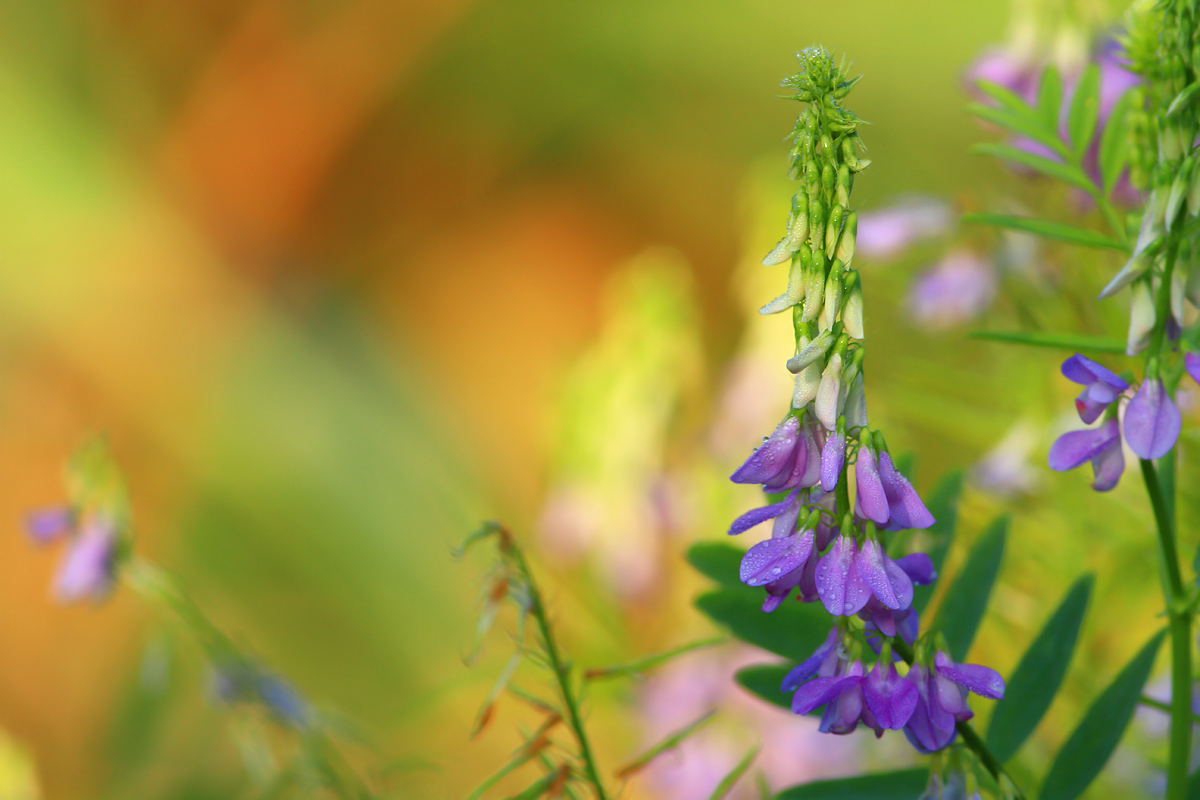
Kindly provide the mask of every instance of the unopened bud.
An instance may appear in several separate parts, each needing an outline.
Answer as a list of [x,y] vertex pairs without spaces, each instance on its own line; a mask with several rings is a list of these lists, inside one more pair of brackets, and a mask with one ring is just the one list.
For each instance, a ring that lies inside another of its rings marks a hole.
[[1193,170],[1187,196],[1187,203],[1188,213],[1193,216],[1200,214],[1200,169]]
[[1142,280],[1133,284],[1131,291],[1132,299],[1129,331],[1128,336],[1126,354],[1130,356],[1136,355],[1148,345],[1151,333],[1155,325],[1155,314],[1154,301],[1148,280]]
[[1177,264],[1171,278],[1170,295],[1170,313],[1178,327],[1182,328],[1184,324],[1183,315],[1183,302],[1186,290],[1187,276],[1181,268],[1183,264]]
[[867,426],[868,422],[862,373],[859,371],[848,391],[844,407],[845,418],[849,429],[862,428]]
[[1190,187],[1191,177],[1194,171],[1194,159],[1189,155],[1184,161],[1180,170],[1173,181],[1166,204],[1164,215],[1165,229],[1169,232]]
[[845,280],[845,296],[841,313],[842,323],[845,331],[850,337],[860,340],[864,338],[863,321],[863,298],[860,278],[857,272],[851,271],[846,273]]
[[827,430],[833,430],[840,412],[839,403],[843,357],[841,351],[835,351],[827,363],[821,376],[815,400],[815,413],[817,418]]
[[817,319],[823,306],[825,275],[825,256],[823,250],[813,250],[811,260],[811,266],[807,272],[807,279],[805,285],[805,299],[803,319],[806,322],[811,322]]
[[813,252],[824,249],[824,236],[826,221],[825,207],[820,197],[810,200],[809,211],[809,219],[808,234]]
[[[1194,307],[1200,308],[1200,269],[1193,265],[1188,265],[1188,272],[1184,294]],[[1185,265],[1179,264],[1176,268],[1177,270]]]
[[796,376],[792,407],[796,409],[803,409],[816,398],[822,375],[822,362],[818,360],[803,368]]
[[854,140],[858,138],[855,136],[847,136],[842,139],[841,149],[842,149],[843,162],[849,167],[852,172],[859,172],[866,168],[871,161],[859,159],[855,150]]
[[787,361],[787,369],[795,375],[809,365],[824,358],[825,354],[833,344],[835,338],[831,331],[825,330],[819,333],[817,337],[808,342],[803,343],[796,355]]
[[849,206],[849,194],[852,187],[852,183],[851,174],[849,168],[846,164],[842,164],[838,169],[837,178],[837,202],[844,207]]
[[842,261],[844,265],[849,266],[855,253],[857,229],[857,211],[852,211],[847,214],[834,256]]
[[842,304],[843,284],[843,264],[836,259],[832,264],[826,280],[824,302],[821,314],[821,328],[825,330],[832,329]]
[[792,260],[788,284],[786,291],[760,309],[760,314],[766,315],[778,313],[786,310],[799,303],[805,295],[806,264],[802,254],[798,253]]
[[822,168],[821,177],[822,190],[826,198],[831,198],[834,196],[836,187],[836,178],[832,163],[826,162]]
[[824,247],[827,257],[831,259],[834,257],[835,249],[840,234],[845,213],[845,208],[840,203],[834,205],[829,215],[829,218],[825,230],[824,243]]

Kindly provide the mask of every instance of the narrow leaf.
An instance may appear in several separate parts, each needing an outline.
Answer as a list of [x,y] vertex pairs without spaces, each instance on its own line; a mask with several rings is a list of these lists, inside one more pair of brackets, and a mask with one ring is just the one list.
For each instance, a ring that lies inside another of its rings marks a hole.
[[737,782],[750,768],[761,749],[761,745],[755,745],[721,781],[710,796],[708,800],[723,800]]
[[667,651],[642,658],[628,663],[601,668],[590,669],[585,672],[585,678],[594,680],[601,678],[632,675],[637,676],[679,656],[696,650],[721,644],[728,641],[727,637],[717,636],[685,644]]
[[1070,334],[996,331],[973,331],[967,334],[969,338],[1015,344],[1080,352],[1086,351],[1111,354],[1124,355],[1126,346],[1124,342],[1111,339]]
[[1000,568],[1009,521],[1007,516],[1000,516],[989,528],[968,555],[967,560],[942,598],[935,626],[946,638],[950,648],[949,656],[955,661],[962,661],[966,658],[980,623],[986,611],[992,588]]
[[883,773],[877,773],[847,778],[814,782],[784,789],[775,800],[917,800],[928,783],[928,769],[917,768]]
[[742,668],[735,673],[735,681],[746,690],[763,700],[791,712],[791,695],[782,691],[781,686],[783,680],[792,667],[792,664],[761,664]]
[[1097,65],[1092,63],[1084,70],[1075,89],[1068,115],[1068,134],[1076,155],[1081,156],[1087,149],[1094,134],[1099,114],[1099,89],[1100,77]]
[[977,80],[976,85],[980,90],[994,100],[1004,109],[1013,115],[1019,117],[1023,116],[1041,123],[1037,115],[1037,110],[1029,106],[1021,96],[1004,86],[987,80]]
[[1050,706],[1066,674],[1089,601],[1094,578],[1090,573],[1075,582],[1058,608],[1026,652],[1008,681],[1004,698],[997,703],[988,731],[987,742],[994,755],[1002,762],[1014,755],[1036,727]]
[[1101,137],[1098,155],[1098,163],[1103,181],[1103,188],[1106,195],[1110,192],[1117,182],[1126,165],[1128,150],[1127,120],[1131,105],[1131,96],[1127,91],[1116,103],[1106,121]]
[[1035,218],[989,213],[969,213],[962,216],[962,222],[986,224],[1007,229],[1020,231],[1081,246],[1115,250],[1128,253],[1128,249],[1119,242],[1101,233],[1064,224]]
[[1149,676],[1160,644],[1165,635],[1163,630],[1155,636],[1123,669],[1091,706],[1078,726],[1058,753],[1046,779],[1040,796],[1041,800],[1073,800],[1081,795],[1101,770],[1115,749],[1137,706],[1143,687]]
[[1088,192],[1094,191],[1095,187],[1087,175],[1079,167],[1058,161],[1005,144],[984,143],[974,145],[969,149],[972,154],[992,156],[1013,162]]
[[1035,115],[1019,114],[1003,109],[981,104],[972,103],[967,106],[968,112],[977,118],[995,125],[1019,137],[1031,140],[1065,156],[1067,152],[1056,131],[1043,127],[1041,120]]
[[565,784],[569,777],[569,767],[562,765],[556,770],[548,773],[536,782],[520,793],[511,796],[508,800],[534,800],[548,794],[552,794],[556,787],[560,787]]
[[1200,90],[1200,84],[1191,83],[1175,97],[1168,108],[1166,115],[1168,118],[1175,115],[1176,113],[1192,101]]
[[617,777],[624,779],[643,769],[661,754],[673,748],[705,726],[714,717],[715,713],[711,711],[683,728],[669,734],[660,741],[648,749],[632,761],[617,770]]
[[[956,471],[944,476],[929,498],[927,507],[937,521],[927,532],[932,541],[928,553],[936,570],[940,572],[953,539],[956,527],[957,509],[964,480],[964,472]],[[920,614],[928,605],[937,584],[914,587],[914,597],[912,607]]]
[[720,589],[703,594],[694,602],[697,608],[739,639],[789,659],[799,662],[809,657],[827,636],[833,621],[820,605],[786,602],[770,614],[762,612],[761,605],[766,593],[742,587],[738,590]]
[[739,575],[740,563],[745,551],[728,544],[719,542],[701,542],[691,546],[686,553],[686,560],[701,574],[723,586],[731,588],[747,588],[740,582]]
[[1048,67],[1043,70],[1038,91],[1038,112],[1044,126],[1055,131],[1059,129],[1062,101],[1062,82],[1057,70],[1053,67]]

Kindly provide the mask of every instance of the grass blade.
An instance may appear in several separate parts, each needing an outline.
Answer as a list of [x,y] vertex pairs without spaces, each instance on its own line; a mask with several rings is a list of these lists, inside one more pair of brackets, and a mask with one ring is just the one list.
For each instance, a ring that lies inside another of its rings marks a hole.
[[661,754],[673,748],[704,727],[714,716],[716,712],[710,711],[685,727],[671,733],[645,751],[632,761],[617,770],[617,778],[625,779],[643,769]]
[[1096,189],[1087,175],[1078,167],[1035,154],[1010,145],[990,143],[973,145],[969,151],[974,154],[991,156],[1016,163],[1090,193]]
[[1092,352],[1125,355],[1126,342],[1110,339],[1069,334],[993,331],[973,331],[968,333],[968,338],[1080,352]]
[[721,644],[729,641],[727,637],[719,636],[704,639],[685,644],[667,651],[649,656],[623,664],[600,668],[590,669],[585,672],[585,678],[592,680],[611,677],[624,676],[638,676],[646,671],[654,668],[676,657],[696,650]]
[[1115,250],[1128,254],[1128,249],[1119,242],[1101,233],[1060,223],[1028,217],[988,213],[969,213],[962,216],[962,222],[985,224],[1007,229],[1024,232],[1081,246]]
[[761,749],[761,745],[755,745],[721,781],[710,796],[708,800],[723,800],[737,782],[750,768]]

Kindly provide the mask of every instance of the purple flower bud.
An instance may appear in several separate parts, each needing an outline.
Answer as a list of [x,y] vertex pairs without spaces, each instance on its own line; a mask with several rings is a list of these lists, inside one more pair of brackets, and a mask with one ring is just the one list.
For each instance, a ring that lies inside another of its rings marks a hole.
[[799,490],[794,490],[781,501],[767,506],[750,510],[739,517],[734,521],[729,530],[729,535],[738,535],[769,519],[773,519],[789,513],[793,510],[793,506],[799,507]]
[[955,738],[955,722],[969,720],[973,715],[966,703],[968,691],[994,699],[1003,697],[1005,689],[1004,681],[998,673],[985,666],[957,664],[941,651],[935,655],[933,668],[927,672],[921,666],[914,666],[906,677],[913,682],[918,691],[918,703],[905,729],[906,735],[919,751],[929,753],[945,747]]
[[800,685],[817,675],[828,676],[833,676],[838,660],[838,641],[840,634],[839,629],[835,626],[830,632],[826,639],[814,652],[810,657],[790,671],[785,677],[781,686],[781,690],[786,693],[795,691]]
[[257,683],[258,700],[280,721],[298,728],[304,728],[309,725],[311,718],[311,709],[304,699],[289,682],[275,675],[261,674]]
[[875,453],[869,445],[864,444],[859,450],[855,467],[856,483],[856,504],[855,513],[862,518],[869,519],[881,525],[886,525],[890,517],[889,503],[883,486]]
[[763,586],[781,578],[786,574],[803,567],[812,552],[814,536],[812,530],[801,534],[795,534],[782,538],[773,538],[759,543],[747,550],[741,562],[740,575],[741,581],[749,586]]
[[956,664],[944,653],[940,651],[935,654],[935,664],[936,672],[966,690],[991,699],[1003,699],[1006,686],[1005,682],[998,672],[986,666],[966,664]]
[[777,609],[794,589],[801,583],[805,569],[812,558],[806,560],[805,564],[784,575],[780,578],[764,585],[767,595],[760,610],[765,613],[770,613]]
[[1128,383],[1101,365],[1079,354],[1075,354],[1062,364],[1062,374],[1073,382],[1083,385],[1085,389],[1076,400],[1076,407],[1082,421],[1087,424],[1091,424],[1129,387]]
[[[1049,466],[1056,471],[1064,471],[1075,468],[1088,461],[1092,462],[1095,479],[1092,485],[1097,492],[1111,490],[1118,482],[1124,467],[1124,458],[1121,447],[1120,427],[1116,418],[1112,418],[1097,428],[1070,432],[1059,437],[1051,447],[1049,455]],[[1126,428],[1128,431],[1128,410],[1126,416]]]
[[937,574],[931,559],[926,553],[914,553],[895,560],[895,564],[899,566],[908,576],[913,583],[919,585],[927,585],[932,583],[937,579]]
[[831,432],[827,435],[821,458],[821,489],[826,492],[832,492],[835,488],[839,479],[844,463],[845,451],[845,432],[839,429]]
[[861,719],[873,728],[879,726],[864,705],[862,687],[864,668],[860,661],[855,661],[849,667],[846,673],[849,683],[843,684],[843,689],[836,697],[830,698],[818,729],[822,732],[843,735],[853,732]]
[[799,437],[799,420],[793,416],[789,416],[775,430],[772,434],[747,460],[731,477],[732,482],[750,484],[764,484],[776,477],[791,470]]
[[1195,382],[1200,383],[1200,354],[1189,352],[1184,356],[1185,369]]
[[857,689],[862,679],[863,671],[861,663],[855,661],[856,669],[853,664],[847,674],[825,677],[817,677],[798,687],[792,701],[792,711],[797,714],[805,714],[822,705],[826,705],[852,689]]
[[74,529],[76,522],[75,510],[66,505],[59,505],[31,512],[26,517],[26,531],[31,540],[38,545],[47,545],[63,537]]
[[93,520],[72,542],[57,572],[55,583],[55,592],[59,601],[64,603],[87,599],[98,602],[110,595],[115,579],[117,537],[110,524],[103,520]]
[[892,730],[900,730],[906,725],[915,710],[918,700],[918,691],[916,686],[899,675],[892,663],[885,664],[881,659],[865,678],[862,684],[864,699],[879,727]]
[[813,438],[809,429],[814,426],[803,426],[796,440],[790,469],[783,471],[773,479],[763,484],[764,491],[772,493],[811,486],[812,482],[807,482],[814,464],[819,464],[819,449]]
[[856,614],[864,606],[871,595],[871,591],[860,575],[855,563],[858,556],[857,545],[852,537],[839,536],[834,542],[829,552],[822,558],[817,566],[815,577],[818,594],[825,608],[835,616]]
[[886,530],[923,529],[932,526],[936,521],[907,479],[896,469],[892,460],[887,452],[881,452],[879,456],[879,472],[890,514]]
[[867,539],[854,562],[860,577],[880,603],[889,609],[900,610],[910,607],[913,596],[913,584],[904,570],[894,563],[873,539]]
[[1131,449],[1142,459],[1153,459],[1162,457],[1174,447],[1181,429],[1181,414],[1159,379],[1148,379],[1143,382],[1137,393],[1129,403],[1124,417],[1124,433]]

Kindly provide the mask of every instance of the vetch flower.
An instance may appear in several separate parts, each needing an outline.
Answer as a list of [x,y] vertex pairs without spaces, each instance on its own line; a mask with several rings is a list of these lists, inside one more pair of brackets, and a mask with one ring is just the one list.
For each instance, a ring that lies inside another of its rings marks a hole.
[[906,677],[918,689],[918,702],[904,730],[908,739],[919,751],[927,753],[936,751],[951,743],[956,735],[955,722],[969,720],[973,715],[966,703],[968,693],[972,692],[993,699],[1002,699],[1005,689],[1003,678],[995,671],[985,666],[956,664],[945,653],[938,651],[930,669],[915,664]]
[[1079,354],[1075,354],[1063,362],[1061,369],[1064,376],[1069,380],[1085,387],[1074,403],[1082,421],[1087,424],[1094,422],[1130,386],[1127,382],[1103,366]]
[[936,521],[910,483],[895,467],[889,453],[882,451],[879,455],[879,474],[889,511],[886,529],[892,531],[907,529],[925,529],[933,525]]
[[870,588],[863,579],[856,565],[859,552],[853,536],[841,535],[836,538],[830,550],[818,563],[815,575],[818,594],[823,604],[830,614],[837,616],[855,614],[864,607],[872,593]]
[[919,694],[916,686],[899,675],[890,659],[881,658],[862,682],[863,695],[867,706],[877,723],[880,735],[883,729],[900,730],[907,724],[916,708]]
[[945,203],[932,197],[913,196],[898,199],[894,205],[881,209],[865,212],[859,216],[856,246],[857,252],[864,254],[869,258],[884,259],[894,257],[919,240],[940,236],[947,232],[954,221],[954,215]]
[[785,677],[780,690],[786,693],[795,691],[800,685],[808,681],[815,676],[829,677],[835,674],[839,659],[838,644],[842,631],[835,625],[825,640],[814,652],[809,658],[792,669]]
[[861,440],[862,444],[858,452],[855,468],[856,484],[855,512],[858,516],[872,521],[880,525],[886,525],[890,518],[889,502],[885,491],[880,473],[879,464],[868,433],[864,432]]
[[802,503],[799,490],[793,489],[782,501],[748,511],[735,520],[728,531],[729,535],[738,535],[770,519],[776,519],[774,529],[781,536],[788,535],[790,528],[794,529],[795,524],[800,512]]
[[845,419],[839,421],[835,431],[829,433],[826,438],[821,457],[821,479],[820,486],[824,492],[832,492],[836,486],[843,468],[845,455]]
[[112,526],[105,520],[97,518],[92,520],[71,542],[55,577],[55,593],[59,601],[64,603],[87,599],[98,602],[106,598],[111,592],[115,581],[116,571],[117,536]]
[[968,251],[957,251],[949,254],[933,267],[918,277],[911,287],[908,297],[908,306],[914,318],[923,325],[936,328],[952,326],[975,318],[989,306],[995,294],[997,283],[997,277],[990,263]]
[[822,732],[845,734],[852,732],[863,718],[865,712],[870,724],[875,721],[864,705],[862,687],[865,669],[860,661],[854,661],[840,674],[827,677],[817,677],[800,686],[793,696],[792,709],[795,714],[805,714],[822,705],[827,706],[818,729]]
[[[1121,435],[1118,419],[1114,416],[1096,428],[1066,433],[1059,437],[1051,447],[1048,460],[1050,468],[1059,471],[1069,470],[1091,461],[1095,478],[1091,487],[1097,491],[1108,491],[1116,486],[1124,470],[1124,457],[1121,445]],[[1128,427],[1128,409],[1126,417]]]
[[1195,382],[1200,383],[1200,354],[1189,352],[1184,356],[1185,369]]
[[1147,378],[1126,408],[1124,423],[1124,433],[1131,449],[1142,459],[1153,459],[1162,457],[1173,448],[1181,429],[1181,415],[1161,381],[1156,378]]
[[30,512],[26,517],[26,531],[29,537],[36,545],[47,545],[71,533],[76,528],[76,514],[70,506],[64,505],[58,505]]
[[808,560],[813,550],[814,533],[811,529],[782,537],[769,539],[759,543],[748,549],[742,559],[740,570],[740,578],[743,583],[753,587],[764,586],[794,571],[798,573]]
[[764,484],[781,474],[791,470],[796,456],[796,447],[800,440],[800,420],[795,416],[788,416],[774,431],[731,476],[731,480],[736,483],[753,484]]

